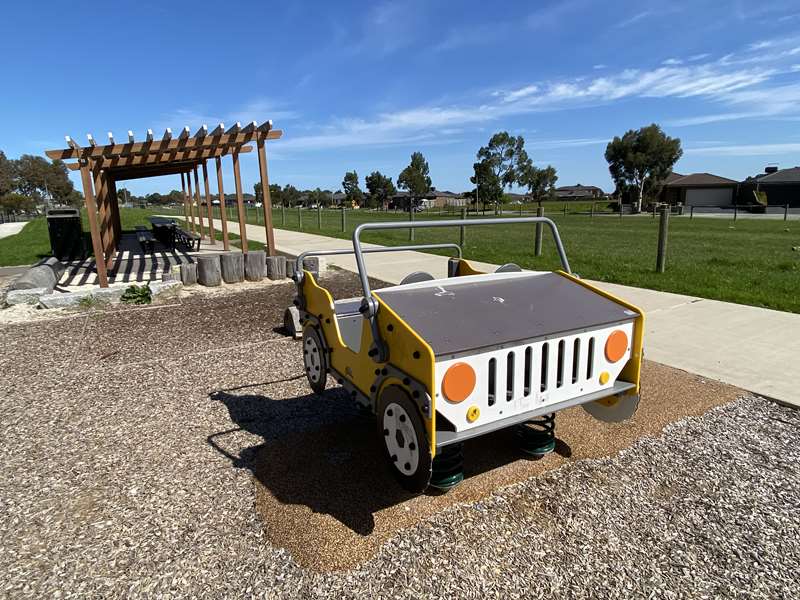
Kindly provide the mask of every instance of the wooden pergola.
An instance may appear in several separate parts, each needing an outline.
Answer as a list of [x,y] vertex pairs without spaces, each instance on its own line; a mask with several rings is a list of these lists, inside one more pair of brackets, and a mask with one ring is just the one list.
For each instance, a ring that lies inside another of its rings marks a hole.
[[187,126],[176,137],[168,127],[158,140],[149,128],[144,141],[137,142],[132,131],[128,131],[127,141],[116,141],[112,133],[108,132],[108,143],[100,146],[91,134],[87,135],[88,145],[82,146],[69,136],[65,136],[68,148],[45,151],[50,159],[77,160],[67,165],[69,170],[80,170],[98,278],[101,287],[108,287],[108,272],[117,254],[122,233],[116,182],[126,180],[174,174],[180,174],[184,200],[184,212],[187,225],[196,233],[195,216],[202,241],[206,236],[201,202],[198,169],[202,170],[209,239],[214,243],[215,235],[207,163],[211,158],[215,161],[224,249],[229,251],[229,245],[222,173],[222,157],[230,154],[232,158],[242,253],[248,252],[244,203],[240,171],[239,154],[252,152],[251,141],[256,143],[263,197],[264,220],[268,255],[275,255],[270,192],[265,145],[266,141],[280,139],[282,132],[273,128],[271,120],[259,125],[254,121],[244,127],[238,122],[228,129],[221,123],[210,132],[205,124],[192,135]]

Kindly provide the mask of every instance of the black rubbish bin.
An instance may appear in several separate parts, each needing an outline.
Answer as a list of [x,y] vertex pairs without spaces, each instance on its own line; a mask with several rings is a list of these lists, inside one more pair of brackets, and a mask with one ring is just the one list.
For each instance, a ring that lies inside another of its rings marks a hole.
[[85,256],[84,238],[80,214],[76,208],[56,208],[47,210],[47,221],[52,255],[61,261],[82,260]]

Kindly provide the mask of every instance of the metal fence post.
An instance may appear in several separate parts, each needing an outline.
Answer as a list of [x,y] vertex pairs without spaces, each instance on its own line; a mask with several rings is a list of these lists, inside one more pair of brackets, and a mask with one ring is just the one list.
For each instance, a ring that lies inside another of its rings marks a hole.
[[567,214],[567,204],[565,203],[563,207],[563,213],[565,217]]
[[693,204],[690,208],[690,220],[693,219],[694,207],[694,205]]
[[302,231],[302,206],[298,204],[298,230]]
[[[542,256],[542,247],[543,227],[543,223],[537,223],[535,233],[535,256]],[[544,207],[540,204],[537,209],[537,217],[544,217]]]
[[733,217],[734,222],[737,220],[738,216],[738,206],[736,203],[734,206],[734,219]]
[[595,204],[596,203],[592,202],[591,207],[590,217],[593,218],[595,213]]
[[341,210],[341,228],[342,232],[346,232],[346,216],[345,207],[346,206],[342,205]]
[[656,271],[659,273],[664,273],[666,264],[666,255],[668,232],[669,208],[666,206],[662,206],[660,210],[660,217],[658,242]]
[[[465,226],[461,225],[460,228],[460,245],[463,251],[465,241]],[[464,220],[467,218],[467,211],[466,207],[461,207],[461,219]]]
[[788,219],[788,214],[789,204],[787,203],[784,208],[784,221],[787,221]]
[[322,218],[321,203],[317,205],[318,228],[321,230],[322,228]]
[[[413,223],[415,219],[415,208],[412,201],[410,205],[410,221]],[[413,226],[409,228],[409,240],[414,242],[415,238],[415,229]]]

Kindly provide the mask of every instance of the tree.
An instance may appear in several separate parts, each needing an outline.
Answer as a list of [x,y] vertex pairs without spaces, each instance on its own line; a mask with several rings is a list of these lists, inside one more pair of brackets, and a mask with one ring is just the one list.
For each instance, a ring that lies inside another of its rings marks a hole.
[[519,180],[519,184],[527,188],[529,193],[535,201],[539,201],[546,195],[552,195],[554,191],[554,187],[558,177],[556,173],[556,169],[550,165],[544,168],[537,168],[530,161],[521,169]]
[[7,159],[4,153],[0,150],[0,197],[10,193],[15,189],[16,185],[15,165],[13,161]]
[[331,200],[330,198],[330,194],[323,191],[318,187],[313,190],[309,191],[307,195],[309,206],[328,206]]
[[641,210],[644,196],[657,190],[672,170],[673,166],[682,155],[680,139],[668,137],[657,124],[652,124],[637,130],[629,130],[621,137],[616,137],[606,146],[605,157],[609,164],[609,171],[619,190],[623,190],[627,187],[633,187],[636,193],[636,202],[634,208],[636,212]]
[[414,152],[411,156],[409,165],[405,167],[398,177],[397,182],[398,187],[408,191],[414,200],[418,199],[430,193],[431,189],[431,179],[429,175],[429,167],[428,163],[421,152]]
[[488,145],[480,148],[476,157],[490,167],[503,188],[519,182],[520,172],[531,162],[524,148],[524,138],[520,136],[512,136],[506,131],[495,133],[490,139]]
[[68,202],[72,195],[74,187],[68,176],[67,166],[60,159],[49,162],[42,157],[30,155],[22,155],[16,162],[16,189],[22,194],[38,200],[47,196],[60,203]]
[[0,207],[4,212],[15,213],[23,212],[35,209],[36,204],[35,200],[27,196],[17,193],[13,193],[8,193],[0,197]]
[[474,194],[475,198],[476,210],[478,202],[483,203],[484,210],[488,204],[495,205],[502,201],[503,191],[503,187],[500,180],[492,166],[488,160],[483,160],[473,164],[474,175],[469,180],[477,186]]
[[281,196],[283,200],[287,206],[293,206],[297,204],[300,200],[301,194],[299,190],[290,184],[288,184],[283,188]]
[[390,198],[396,194],[396,190],[391,178],[383,175],[379,171],[375,171],[367,176],[365,180],[367,188],[370,194],[370,200],[371,204],[380,208],[384,208]]
[[342,187],[346,196],[347,202],[356,204],[360,206],[360,205],[363,200],[363,192],[359,186],[359,179],[356,170],[346,173],[342,182]]

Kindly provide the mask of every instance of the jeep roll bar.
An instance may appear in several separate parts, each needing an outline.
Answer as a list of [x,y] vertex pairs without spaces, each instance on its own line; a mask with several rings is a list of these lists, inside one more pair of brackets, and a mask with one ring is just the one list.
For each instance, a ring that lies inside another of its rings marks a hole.
[[[407,251],[438,249],[443,249],[447,248],[456,250],[459,259],[463,257],[462,250],[458,244],[454,243],[436,243],[434,244],[423,244],[383,247],[374,247],[361,249],[361,253],[377,253]],[[355,249],[337,249],[333,250],[306,251],[300,254],[295,261],[294,280],[298,283],[302,277],[303,266],[303,262],[306,257],[315,256],[325,256],[355,254]]]

